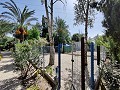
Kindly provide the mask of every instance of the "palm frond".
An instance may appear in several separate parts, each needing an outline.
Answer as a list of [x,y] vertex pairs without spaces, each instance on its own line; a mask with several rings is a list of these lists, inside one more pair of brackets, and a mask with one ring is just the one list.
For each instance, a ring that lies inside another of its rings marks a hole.
[[25,14],[28,10],[27,11],[27,6],[25,6],[22,13],[21,14],[21,22],[20,20],[21,25],[24,23],[25,19]]
[[17,10],[17,11],[22,12],[20,10],[14,2],[13,0],[10,0],[13,4]]
[[[10,6],[11,8],[8,8],[9,10],[12,11],[13,14],[15,14],[15,16],[19,17],[20,18],[20,14],[21,14],[21,12],[20,9],[16,5],[14,6],[14,4],[12,5],[12,3],[9,3],[9,2],[5,2],[6,3],[6,5]],[[12,0],[11,0],[12,1]],[[15,6],[16,6],[16,7]]]
[[9,22],[4,20],[0,20],[0,36],[5,34],[6,33],[13,31],[12,30],[13,24]]
[[[32,11],[29,11],[29,9],[28,10],[26,5],[21,15],[21,24],[22,24],[25,22],[29,19],[29,23],[30,21],[34,21],[30,17],[32,17],[33,14],[36,12],[33,10]],[[33,18],[34,20],[37,20],[37,19]],[[28,11],[29,11],[29,12]],[[29,19],[30,18],[30,19]],[[31,19],[31,20],[30,20]]]
[[9,11],[10,12],[7,11],[6,13],[6,11],[1,14],[3,15],[0,15],[0,19],[2,17],[3,18],[7,18],[15,21],[16,23],[21,25],[22,26],[25,22],[29,22],[34,20],[38,20],[35,18],[34,19],[32,15],[36,12],[34,10],[30,11],[29,10],[26,5],[23,10],[22,12],[17,6],[13,0],[10,0],[10,2],[0,3],[0,5],[4,8],[8,9]]
[[6,19],[10,19],[14,21],[16,20],[11,17],[7,15],[2,15],[1,13],[0,18],[3,19],[1,18]]
[[13,13],[14,15],[15,13],[16,12],[12,9],[13,7],[11,5],[7,4],[7,2],[3,3],[0,3],[1,6],[2,4],[2,7],[7,9]]
[[31,21],[38,21],[38,18],[36,18],[32,17],[32,18],[27,19],[25,23],[28,24],[30,24]]
[[[2,7],[8,9],[11,13],[8,14],[11,15],[13,18],[17,17],[15,18],[20,18],[20,14],[21,12],[19,8],[17,7],[15,3],[14,4],[12,0],[9,0],[12,2],[10,3],[11,2],[0,3],[1,6],[2,4]],[[7,14],[9,13],[5,13],[3,14]]]
[[9,0],[13,3],[13,7],[14,5],[19,15],[21,14],[21,11],[17,6],[13,0]]
[[5,15],[6,14],[11,16],[15,18],[16,19],[15,15],[10,12],[2,12],[1,14]]

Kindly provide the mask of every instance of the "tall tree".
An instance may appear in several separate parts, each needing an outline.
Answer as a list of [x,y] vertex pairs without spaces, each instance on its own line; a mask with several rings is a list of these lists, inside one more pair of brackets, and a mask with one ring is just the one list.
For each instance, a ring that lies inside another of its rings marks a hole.
[[[59,38],[57,40],[56,38],[54,39],[56,44],[57,41],[57,45],[59,43],[65,44],[69,43],[70,38],[69,40],[70,37],[70,33],[68,29],[68,26],[64,20],[59,17],[57,18],[56,16],[55,21],[55,26],[54,24],[55,33],[55,37]],[[58,43],[58,41],[59,41],[59,42]]]
[[[87,43],[88,31],[88,26],[92,27],[93,25],[94,18],[95,12],[95,11],[91,6],[90,8],[90,4],[91,4],[96,0],[77,0],[77,2],[74,7],[75,11],[75,18],[74,18],[76,22],[75,21],[75,25],[81,24],[85,24],[85,55],[86,57],[87,55]],[[87,63],[88,62],[86,61],[86,65]],[[88,59],[87,58],[87,57],[86,58],[86,60]]]
[[49,37],[50,47],[50,58],[49,65],[54,65],[55,55],[54,43],[53,32],[53,5],[58,1],[62,2],[63,4],[63,1],[61,0],[57,0],[53,1],[55,0],[50,0],[50,4],[49,5],[48,0],[41,0],[42,3],[45,4],[46,18],[47,18],[48,30]]
[[90,4],[91,4],[96,0],[77,0],[77,2],[74,7],[75,11],[75,22],[76,20],[75,25],[80,24],[85,24],[85,62],[86,68],[85,66],[86,71],[85,69],[86,74],[85,74],[87,79],[87,83],[90,87],[89,75],[88,73],[87,62],[87,44],[88,30],[88,26],[92,27],[93,25],[95,11],[91,6],[90,8]]
[[1,13],[0,18],[6,19],[9,20],[14,23],[15,27],[16,25],[17,27],[20,32],[22,36],[22,40],[24,38],[24,34],[23,36],[24,33],[24,29],[26,29],[22,26],[27,25],[29,25],[31,21],[36,20],[38,19],[36,18],[34,18],[33,15],[35,12],[34,10],[30,11],[27,7],[26,5],[23,10],[22,12],[17,6],[13,0],[10,0],[10,2],[0,3],[1,6],[2,4],[2,7],[7,9],[9,10]]

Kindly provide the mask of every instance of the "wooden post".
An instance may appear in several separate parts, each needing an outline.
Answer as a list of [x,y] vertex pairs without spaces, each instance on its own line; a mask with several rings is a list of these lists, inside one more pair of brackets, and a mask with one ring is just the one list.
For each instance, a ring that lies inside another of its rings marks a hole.
[[97,64],[99,67],[100,63],[100,46],[97,46]]
[[94,90],[94,43],[92,41],[90,46],[91,52],[91,90]]
[[84,37],[82,37],[81,40],[81,90],[85,90],[85,48],[84,41]]

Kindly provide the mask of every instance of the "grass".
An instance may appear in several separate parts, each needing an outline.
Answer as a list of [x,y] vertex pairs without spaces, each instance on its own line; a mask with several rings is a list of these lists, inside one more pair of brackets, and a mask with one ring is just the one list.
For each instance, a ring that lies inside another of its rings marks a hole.
[[1,53],[0,55],[0,62],[2,58],[3,57]]
[[30,87],[25,90],[40,90],[38,86],[36,85],[31,85]]
[[52,76],[53,72],[53,70],[51,66],[47,66],[46,68],[46,72]]

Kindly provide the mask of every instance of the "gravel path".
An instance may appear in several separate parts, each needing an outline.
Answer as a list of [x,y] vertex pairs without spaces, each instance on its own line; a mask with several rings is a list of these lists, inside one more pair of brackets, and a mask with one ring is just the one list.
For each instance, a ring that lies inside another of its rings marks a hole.
[[2,52],[3,56],[3,57],[0,62],[0,90],[23,90],[20,84],[20,82],[17,78],[19,77],[19,72],[14,71],[15,69],[13,68],[15,68],[13,64],[13,58],[11,58],[10,53],[11,52]]

